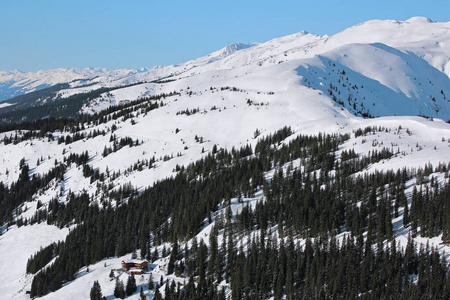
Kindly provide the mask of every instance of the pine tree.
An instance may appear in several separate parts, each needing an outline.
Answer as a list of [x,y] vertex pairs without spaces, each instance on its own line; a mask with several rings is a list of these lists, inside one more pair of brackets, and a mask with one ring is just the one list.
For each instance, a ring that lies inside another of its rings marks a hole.
[[212,277],[215,273],[215,269],[216,259],[218,255],[218,247],[217,234],[217,230],[215,226],[214,226],[211,231],[210,236],[210,241],[209,239],[210,244],[209,255],[209,259],[207,268],[208,270],[208,276]]
[[141,285],[140,292],[140,300],[145,300],[146,299],[146,295],[145,297],[143,290],[143,287]]
[[149,280],[148,282],[148,286],[149,290],[153,290],[154,289],[154,285],[152,273],[150,272]]
[[118,298],[124,299],[125,297],[125,291],[124,286],[122,281],[117,278],[116,281],[114,291],[114,295],[117,299]]
[[126,292],[127,296],[129,296],[133,294],[133,293],[137,291],[136,281],[134,276],[135,275],[131,273],[128,278],[127,281],[126,288]]
[[114,295],[117,299],[119,296],[119,289],[120,287],[119,280],[117,277],[115,284],[114,293]]
[[406,203],[404,207],[403,221],[403,225],[404,227],[408,227],[409,223],[409,209],[407,201],[406,202]]
[[157,260],[159,256],[158,253],[157,247],[155,247],[155,249],[153,253],[152,254],[151,260],[153,261]]
[[390,209],[390,205],[388,205],[388,209],[387,209],[385,221],[386,233],[386,238],[389,240],[391,240],[393,236],[393,230],[392,219],[392,215]]
[[169,259],[168,268],[167,274],[172,274],[174,271],[175,263],[177,259],[178,253],[178,243],[176,239]]
[[161,300],[163,299],[161,294],[159,290],[159,289],[158,287],[155,291],[153,300]]
[[111,281],[112,281],[114,277],[114,272],[112,268],[109,275]]
[[179,295],[176,287],[175,280],[172,280],[170,286],[170,293],[172,296],[172,300],[173,298],[178,299],[178,297]]
[[170,299],[171,297],[170,284],[170,280],[168,280],[165,285],[165,297],[166,299]]
[[102,298],[102,293],[100,285],[98,281],[94,281],[93,287],[91,288],[90,295],[90,299],[93,300],[101,300]]

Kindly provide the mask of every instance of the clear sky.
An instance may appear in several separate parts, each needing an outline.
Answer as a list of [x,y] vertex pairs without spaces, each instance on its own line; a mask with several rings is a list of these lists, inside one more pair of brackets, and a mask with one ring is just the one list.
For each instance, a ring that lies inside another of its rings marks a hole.
[[273,1],[257,0],[198,1],[166,0],[28,0],[0,0],[0,70],[36,71],[40,69],[86,67],[135,68],[174,64],[202,56],[236,42],[248,43],[265,41],[304,30],[316,34],[334,34],[350,26],[372,19],[386,19],[405,20],[413,16],[423,16],[442,22],[450,22],[450,0],[379,0],[373,1],[357,0],[324,0],[320,1],[284,0]]

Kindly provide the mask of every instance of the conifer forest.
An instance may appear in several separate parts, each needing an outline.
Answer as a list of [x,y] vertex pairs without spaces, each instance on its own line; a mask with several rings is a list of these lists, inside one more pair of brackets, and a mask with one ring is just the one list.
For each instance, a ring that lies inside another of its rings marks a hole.
[[[109,257],[119,256],[139,250],[142,258],[151,261],[169,255],[168,273],[186,278],[186,286],[167,285],[165,299],[225,299],[225,293],[216,286],[224,280],[230,284],[233,299],[375,299],[390,298],[413,299],[444,299],[450,295],[450,281],[445,260],[434,247],[418,247],[410,236],[406,248],[395,243],[393,219],[400,217],[404,227],[411,227],[411,234],[431,237],[442,234],[450,239],[450,187],[448,178],[449,166],[444,164],[416,169],[405,168],[394,172],[358,173],[369,164],[394,155],[388,148],[358,157],[353,151],[344,151],[337,158],[336,151],[350,136],[320,134],[316,136],[299,135],[286,143],[281,142],[294,133],[288,126],[260,140],[254,149],[248,145],[229,151],[215,147],[210,154],[186,167],[180,167],[175,177],[162,180],[139,192],[131,186],[124,186],[110,194],[111,201],[103,201],[102,205],[91,204],[88,194],[70,194],[68,204],[61,204],[55,199],[29,219],[20,219],[16,222],[21,226],[44,222],[61,228],[75,225],[65,240],[42,249],[28,259],[27,272],[34,275],[30,296],[39,297],[57,289],[74,278],[79,269]],[[8,220],[7,212],[50,180],[60,177],[66,165],[73,163],[84,166],[85,176],[103,178],[113,174],[97,174],[88,170],[86,153],[81,153],[55,165],[47,175],[30,179],[24,175],[9,188],[0,185],[1,218]],[[232,213],[232,198],[240,203],[262,192],[264,197],[253,207],[245,204],[239,213]],[[207,245],[195,235],[208,223],[214,223]],[[430,174],[437,172],[444,173],[447,179],[440,187]],[[404,193],[406,185],[414,184],[413,196],[408,199]],[[167,242],[172,246],[160,253],[153,248]],[[24,162],[21,167],[23,174],[28,173],[28,165]],[[271,181],[265,180],[265,173],[274,172]],[[53,258],[55,263],[42,270]],[[363,134],[378,128],[367,128]]]

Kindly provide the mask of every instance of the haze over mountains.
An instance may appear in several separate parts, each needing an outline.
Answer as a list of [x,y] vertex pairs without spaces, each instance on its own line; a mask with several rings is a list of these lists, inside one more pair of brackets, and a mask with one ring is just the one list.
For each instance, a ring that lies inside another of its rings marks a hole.
[[[212,287],[230,297],[242,292],[233,271],[219,271],[232,260],[224,248],[235,247],[243,261],[250,251],[252,239],[275,243],[274,250],[291,237],[299,249],[305,249],[308,237],[316,241],[331,236],[344,246],[346,239],[367,245],[364,253],[376,253],[397,244],[399,253],[411,245],[411,235],[418,246],[413,250],[419,254],[420,245],[435,246],[439,257],[448,259],[449,245],[440,244],[448,239],[444,209],[426,210],[436,222],[430,225],[414,212],[417,191],[437,195],[426,204],[435,209],[441,191],[448,191],[450,150],[450,23],[437,23],[421,16],[404,21],[374,20],[353,26],[332,36],[322,36],[301,32],[262,43],[233,44],[210,54],[178,65],[133,69],[106,70],[102,68],[42,70],[38,72],[0,71],[0,80],[0,180],[1,223],[0,250],[0,289],[7,299],[29,299],[26,290],[45,299],[86,299],[95,280],[99,281],[104,295],[113,300],[115,281],[108,277],[112,269],[119,269],[121,261],[136,255],[151,260],[152,277],[160,284],[157,291],[149,288],[150,272],[136,278],[146,297],[166,296],[171,281],[185,287],[190,278],[202,287],[202,276],[198,266],[183,269],[194,256],[186,254],[195,240],[206,247],[207,262],[214,261],[209,255],[214,252],[211,236],[217,236],[224,260],[207,270]],[[301,206],[304,224],[282,225],[293,220],[285,217],[298,207],[287,206],[285,197],[301,190],[301,203],[310,194],[318,199],[335,185],[345,202],[336,204],[342,214],[321,227],[312,221],[330,218],[320,212],[338,211],[332,198],[333,205]],[[65,244],[54,249],[49,258],[27,274],[27,260],[41,248],[67,238]],[[90,224],[101,224],[100,220],[116,220],[101,232],[114,231],[106,238],[91,237]],[[410,266],[395,278],[418,285],[424,276]],[[277,288],[275,278],[262,298],[273,298],[290,293],[288,285]],[[277,213],[266,207],[267,223],[262,230],[256,210],[274,203],[272,197],[280,202]],[[173,197],[157,193],[168,189],[173,178],[188,191]],[[186,252],[174,258],[170,255],[176,239]],[[358,287],[357,295],[378,295],[376,288]],[[127,280],[126,272],[112,271],[114,279]],[[369,185],[354,194],[351,187],[362,182]],[[372,232],[373,222],[387,225]],[[328,282],[343,297],[350,295]],[[76,239],[86,241],[80,253],[80,243],[71,244]],[[170,261],[180,269],[169,271]],[[232,180],[219,180],[229,172]],[[363,210],[357,221],[351,216]],[[140,299],[137,291],[129,299]],[[141,229],[142,216],[147,221]],[[132,238],[123,242],[123,236]]]

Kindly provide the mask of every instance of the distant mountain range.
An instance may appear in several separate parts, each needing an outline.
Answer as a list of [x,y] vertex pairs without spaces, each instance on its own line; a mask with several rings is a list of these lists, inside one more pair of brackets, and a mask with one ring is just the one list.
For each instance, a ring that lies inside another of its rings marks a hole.
[[[301,32],[258,44],[233,44],[208,55],[181,64],[132,70],[80,69],[59,69],[29,73],[1,71],[2,99],[0,109],[0,298],[20,300],[36,297],[43,299],[89,299],[92,291],[111,299],[124,296],[124,283],[135,281],[127,291],[128,299],[335,299],[373,298],[444,299],[450,290],[447,261],[450,250],[449,196],[450,192],[450,23],[437,23],[425,18],[413,18],[406,21],[373,20],[349,28],[330,37]],[[136,258],[149,260],[148,270],[137,269],[134,280],[121,263]]]
[[[76,105],[68,105],[72,111],[66,112],[61,108],[53,117],[59,117],[81,113],[92,113],[107,106],[116,104],[123,100],[132,100],[157,94],[162,89],[158,86],[164,83],[170,91],[205,83],[206,78],[218,85],[235,80],[241,88],[252,87],[254,82],[253,73],[264,74],[266,80],[284,78],[284,84],[291,83],[286,88],[302,85],[318,90],[329,97],[338,105],[346,108],[355,115],[369,117],[396,115],[419,115],[450,119],[450,30],[450,23],[438,23],[422,17],[417,17],[404,21],[374,20],[353,26],[332,36],[320,36],[304,32],[274,39],[265,43],[248,45],[239,43],[230,45],[206,56],[177,65],[150,68],[109,70],[101,68],[43,70],[38,72],[0,71],[0,100],[7,100],[0,104],[0,119],[4,122],[27,119],[47,117],[34,111],[34,117],[27,108],[50,105],[65,106],[74,95],[78,95]],[[13,117],[6,116],[13,111],[22,111],[13,113]],[[29,96],[13,98],[25,94]],[[62,83],[69,85],[54,86]]]

